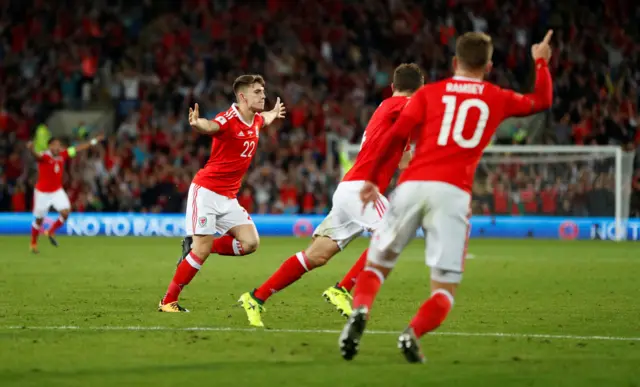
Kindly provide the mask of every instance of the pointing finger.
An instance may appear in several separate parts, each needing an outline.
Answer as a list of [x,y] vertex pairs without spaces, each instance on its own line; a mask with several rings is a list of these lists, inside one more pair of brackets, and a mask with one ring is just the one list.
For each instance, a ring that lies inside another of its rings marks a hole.
[[548,44],[550,43],[550,40],[553,34],[553,30],[550,29],[546,34],[543,40],[543,43]]

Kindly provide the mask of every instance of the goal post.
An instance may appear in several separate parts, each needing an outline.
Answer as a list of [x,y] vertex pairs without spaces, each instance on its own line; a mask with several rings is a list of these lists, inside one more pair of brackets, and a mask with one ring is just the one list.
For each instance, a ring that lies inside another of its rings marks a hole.
[[[551,216],[565,215],[599,217],[612,217],[615,223],[615,241],[626,240],[627,226],[630,210],[631,189],[635,152],[624,152],[620,146],[543,146],[539,145],[513,146],[491,146],[486,149],[479,164],[476,180],[485,173],[500,173],[511,172],[505,176],[510,184],[515,177],[515,184],[520,183],[514,175],[514,170],[526,169],[529,177],[534,173],[534,194],[540,194],[540,184],[547,184],[561,198],[558,211],[539,209],[538,213]],[[613,206],[609,205],[608,197],[612,198]]]
[[[485,150],[477,168],[473,196],[473,211],[474,215],[535,216],[555,217],[612,219],[615,225],[614,240],[619,241],[626,240],[628,229],[627,224],[630,212],[631,190],[635,152],[624,152],[621,147],[616,146],[494,145]],[[334,137],[328,144],[338,155],[342,176],[344,175],[359,152],[360,144],[352,144]]]

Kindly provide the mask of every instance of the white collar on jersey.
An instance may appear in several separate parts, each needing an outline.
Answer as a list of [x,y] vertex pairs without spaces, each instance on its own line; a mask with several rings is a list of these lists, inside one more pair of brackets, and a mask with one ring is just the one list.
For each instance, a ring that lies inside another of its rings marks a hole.
[[464,81],[479,82],[483,82],[483,81],[476,78],[467,77],[463,76],[453,76],[452,79],[455,80]]
[[250,124],[245,121],[240,113],[237,108],[237,104],[235,103],[233,103],[231,107],[235,112],[240,121],[247,126],[250,127],[252,126],[255,120],[255,114]]

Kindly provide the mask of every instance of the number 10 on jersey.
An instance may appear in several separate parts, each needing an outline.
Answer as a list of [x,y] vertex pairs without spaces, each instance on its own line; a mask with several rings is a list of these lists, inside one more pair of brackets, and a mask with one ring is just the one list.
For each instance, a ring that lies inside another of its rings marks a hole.
[[[468,99],[464,100],[458,107],[456,113],[457,97],[450,95],[446,95],[441,98],[445,108],[442,122],[437,142],[438,145],[443,146],[448,145],[450,136],[459,147],[468,149],[477,147],[482,139],[489,115],[489,107],[484,101],[476,98]],[[463,132],[465,125],[468,112],[471,108],[475,108],[479,109],[480,114],[471,138],[467,139],[463,138]],[[453,134],[451,133],[453,125]]]

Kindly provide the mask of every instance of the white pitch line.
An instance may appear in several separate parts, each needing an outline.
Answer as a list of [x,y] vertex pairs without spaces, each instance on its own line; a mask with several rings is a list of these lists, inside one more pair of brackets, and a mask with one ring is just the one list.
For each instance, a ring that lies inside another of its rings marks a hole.
[[[263,329],[247,328],[225,327],[176,327],[154,326],[40,326],[0,326],[0,330],[38,330],[53,331],[57,330],[68,331],[196,331],[219,332],[252,332],[285,333],[337,334],[341,332],[340,330],[311,329]],[[640,341],[640,337],[626,337],[593,335],[595,336],[544,334],[476,332],[434,332],[429,335],[471,337],[526,338],[545,339],[583,340],[588,341]],[[392,331],[383,331],[369,330],[366,334],[387,335],[396,335],[400,332]]]

